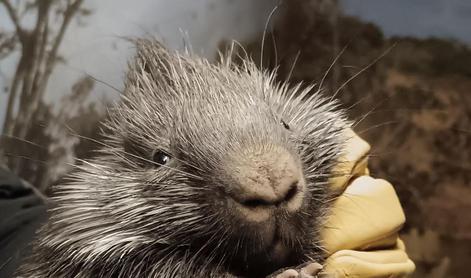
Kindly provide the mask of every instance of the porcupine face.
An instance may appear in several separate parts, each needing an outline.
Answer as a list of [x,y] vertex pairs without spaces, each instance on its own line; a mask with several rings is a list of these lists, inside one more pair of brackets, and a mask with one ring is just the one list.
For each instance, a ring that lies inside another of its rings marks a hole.
[[216,66],[202,59],[167,51],[155,41],[139,40],[137,44],[138,51],[137,58],[130,66],[123,99],[113,110],[109,123],[108,146],[102,152],[102,157],[86,167],[86,172],[76,176],[100,176],[93,194],[87,194],[89,206],[98,206],[104,222],[119,223],[117,227],[108,228],[110,240],[100,239],[105,246],[120,244],[116,250],[161,249],[168,253],[181,252],[205,259],[207,264],[217,264],[237,274],[267,274],[283,266],[300,263],[308,258],[319,259],[322,255],[318,240],[318,228],[328,207],[327,181],[333,166],[341,151],[342,131],[347,125],[341,112],[334,112],[335,104],[315,94],[308,94],[309,89],[290,89],[285,85],[274,84],[272,75],[260,72],[249,60],[241,66],[236,66],[227,60]]

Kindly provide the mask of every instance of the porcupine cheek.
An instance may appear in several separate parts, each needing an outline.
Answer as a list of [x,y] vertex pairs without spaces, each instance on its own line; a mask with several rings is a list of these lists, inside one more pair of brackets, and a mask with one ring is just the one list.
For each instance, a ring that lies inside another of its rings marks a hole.
[[305,182],[300,162],[287,150],[279,146],[247,148],[230,156],[227,173],[231,180],[230,189],[227,198],[228,203],[233,207],[235,216],[245,223],[250,230],[255,231],[257,235],[262,237],[263,245],[274,247],[278,238],[279,228],[289,217],[298,213],[303,203],[305,192]]

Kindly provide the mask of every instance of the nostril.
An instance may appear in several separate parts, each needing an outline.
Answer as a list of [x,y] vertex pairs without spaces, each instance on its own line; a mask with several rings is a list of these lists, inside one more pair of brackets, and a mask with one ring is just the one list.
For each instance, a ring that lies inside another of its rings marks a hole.
[[284,196],[280,196],[280,198],[275,200],[271,200],[260,198],[252,198],[244,200],[239,200],[238,202],[244,206],[249,208],[266,207],[274,205],[279,205],[283,203],[287,203],[291,201],[297,194],[299,190],[298,187],[298,182],[293,182]]
[[266,201],[262,199],[248,199],[250,200],[246,200],[242,202],[241,202],[244,206],[252,208],[263,206],[266,206],[270,204]]
[[289,202],[298,192],[298,182],[295,182],[291,184],[290,188],[286,194],[284,200],[285,202]]

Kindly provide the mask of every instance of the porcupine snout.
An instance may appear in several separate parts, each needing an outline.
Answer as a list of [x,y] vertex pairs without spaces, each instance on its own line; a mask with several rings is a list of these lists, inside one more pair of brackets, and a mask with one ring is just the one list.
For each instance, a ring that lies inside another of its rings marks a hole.
[[258,222],[262,222],[273,216],[275,213],[283,211],[289,213],[294,213],[299,210],[302,204],[305,190],[305,182],[300,162],[289,152],[282,147],[274,146],[273,147],[256,149],[257,148],[248,149],[234,156],[231,165],[231,172],[230,176],[234,183],[232,189],[230,196],[235,202],[238,209],[248,221]]

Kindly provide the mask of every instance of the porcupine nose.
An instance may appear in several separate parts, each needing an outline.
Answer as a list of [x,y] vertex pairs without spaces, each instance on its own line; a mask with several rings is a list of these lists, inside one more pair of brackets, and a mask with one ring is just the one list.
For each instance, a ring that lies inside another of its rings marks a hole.
[[238,155],[232,167],[232,177],[235,183],[232,193],[232,197],[249,220],[262,221],[268,217],[277,208],[281,208],[291,212],[295,212],[300,208],[303,199],[305,184],[300,163],[286,150],[280,147],[275,147],[268,150],[247,150],[242,155]]

